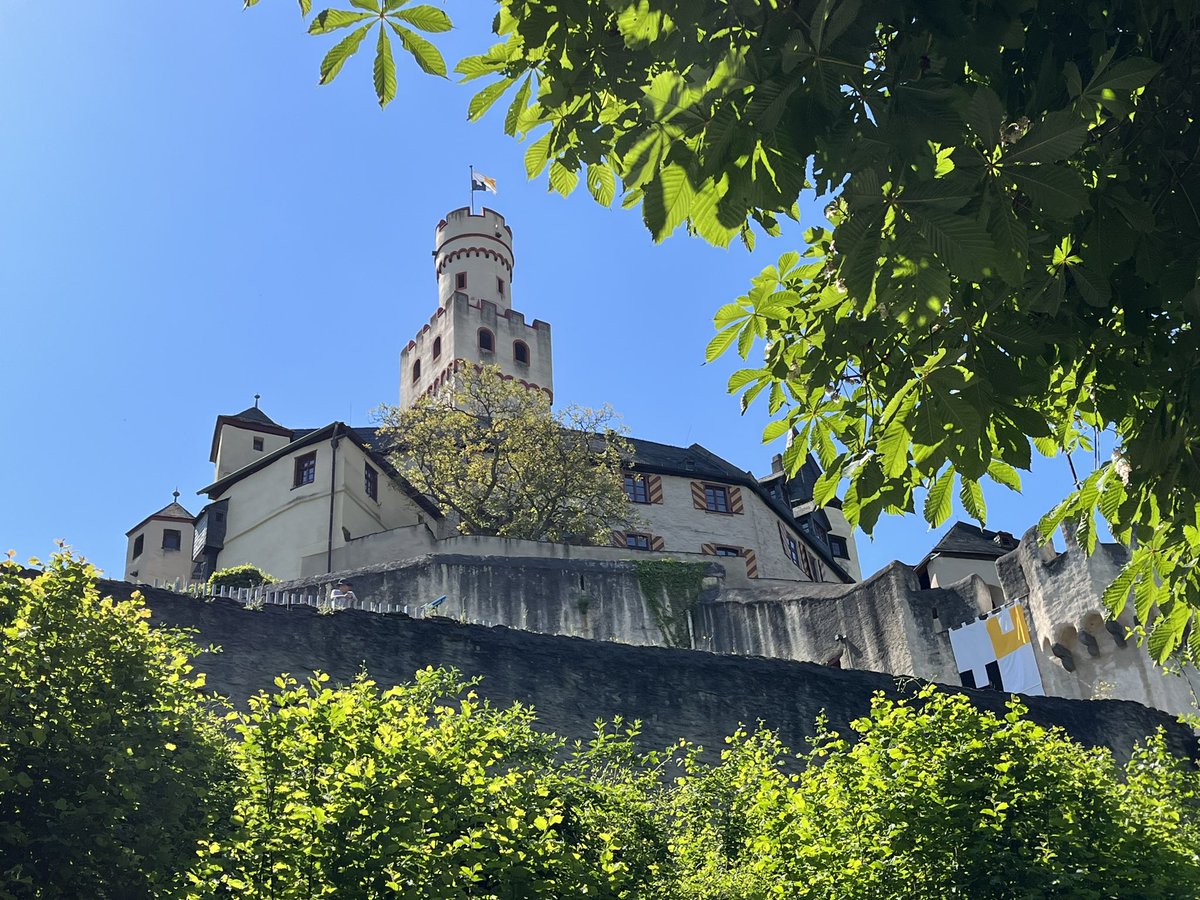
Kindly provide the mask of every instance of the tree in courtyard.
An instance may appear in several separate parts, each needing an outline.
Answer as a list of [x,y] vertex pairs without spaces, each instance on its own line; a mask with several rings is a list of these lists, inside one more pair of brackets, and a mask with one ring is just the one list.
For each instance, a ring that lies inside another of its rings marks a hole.
[[11,560],[0,563],[0,898],[138,898],[179,895],[183,874],[201,838],[209,840],[228,814],[234,773],[222,724],[201,692],[205,679],[191,668],[197,649],[181,632],[151,627],[141,599],[121,601],[99,596],[94,568],[64,552],[55,555],[42,574],[33,577]]
[[383,438],[390,444],[389,460],[414,487],[431,498],[445,514],[455,517],[463,533],[487,534],[519,539],[593,543],[608,543],[612,531],[628,522],[628,505],[624,489],[624,466],[631,453],[630,444],[618,433],[611,409],[592,410],[571,406],[554,412],[546,393],[503,376],[497,367],[463,366],[443,391],[429,395],[410,410],[384,406],[380,412]]
[[[1159,660],[1179,649],[1200,601],[1200,341],[1198,333],[1200,236],[1200,7],[1186,0],[1022,0],[882,0],[498,0],[497,46],[457,64],[463,80],[491,78],[467,107],[474,119],[511,93],[504,128],[529,142],[526,169],[566,196],[583,181],[597,202],[638,207],[656,241],[681,227],[718,246],[781,234],[780,217],[799,218],[797,199],[805,192],[827,197],[826,218],[756,278],[746,294],[718,310],[710,359],[733,347],[752,363],[729,381],[744,405],[764,395],[772,418],[763,439],[795,433],[785,460],[791,472],[813,451],[826,469],[815,495],[823,503],[842,490],[846,517],[869,533],[882,513],[921,511],[935,526],[948,519],[954,494],[980,523],[987,518],[980,483],[987,479],[1017,490],[1033,451],[1070,460],[1074,490],[1042,520],[1045,534],[1066,520],[1089,552],[1097,542],[1096,512],[1134,553],[1105,598],[1115,615],[1131,597]],[[450,27],[437,9],[390,0],[353,0],[351,10],[327,10],[311,18],[311,33],[353,29],[326,55],[321,76],[328,81],[376,23],[375,86],[382,104],[395,94],[395,67],[385,35],[402,21]],[[1105,435],[1117,445],[1112,460],[1100,458]],[[1200,627],[1183,650],[1200,655]],[[1073,463],[1090,456],[1090,472]]]

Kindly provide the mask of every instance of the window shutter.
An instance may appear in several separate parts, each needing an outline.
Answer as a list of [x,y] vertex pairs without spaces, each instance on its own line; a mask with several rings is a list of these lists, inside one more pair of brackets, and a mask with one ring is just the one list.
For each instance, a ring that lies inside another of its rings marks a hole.
[[801,541],[798,545],[803,570],[810,581],[814,581],[818,580],[814,576],[811,557],[806,546]]
[[711,555],[716,556],[715,544],[701,544],[701,553],[707,555]]
[[647,476],[649,500],[651,504],[663,504],[662,478],[659,475],[651,474]]
[[702,483],[693,481],[691,484],[691,491],[694,508],[701,509],[707,509],[707,505],[704,487]]
[[742,554],[745,559],[748,577],[753,578],[758,578],[758,566],[755,552],[751,549],[747,548],[742,548]]
[[786,556],[790,558],[785,531],[781,522],[777,522],[777,527],[779,532],[782,548]]
[[651,551],[662,552],[665,548],[665,540],[660,536],[651,536],[650,547]]
[[621,531],[614,531],[612,533],[612,542],[614,547],[626,548],[626,533]]
[[732,485],[729,489],[730,511],[735,514],[743,514],[743,506],[741,492],[741,488]]

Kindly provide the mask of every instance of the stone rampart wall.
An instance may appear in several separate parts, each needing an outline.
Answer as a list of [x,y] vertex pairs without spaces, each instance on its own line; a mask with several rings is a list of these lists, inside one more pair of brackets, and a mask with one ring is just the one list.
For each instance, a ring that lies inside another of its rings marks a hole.
[[[344,683],[364,668],[383,685],[403,682],[423,666],[453,666],[468,675],[483,677],[481,693],[499,704],[518,700],[535,706],[542,727],[569,738],[587,738],[596,719],[619,715],[643,721],[642,745],[662,747],[683,736],[714,750],[742,723],[764,722],[795,750],[803,750],[818,715],[824,713],[832,726],[844,731],[852,719],[865,713],[874,691],[897,692],[896,680],[887,675],[803,663],[562,637],[434,619],[419,620],[354,611],[322,615],[313,610],[271,607],[251,612],[228,600],[205,601],[150,589],[146,595],[156,623],[197,629],[199,641],[219,645],[222,652],[201,657],[198,667],[208,674],[210,686],[241,703],[258,690],[270,690],[275,675],[286,671],[300,678],[317,669]],[[1130,702],[1086,702],[1030,697],[1031,716],[1042,723],[1062,726],[1083,744],[1110,747],[1123,758],[1135,742],[1160,727],[1166,728],[1173,751],[1196,759],[1196,739],[1166,715]],[[988,691],[969,691],[974,703],[1002,710],[1006,697]],[[105,582],[101,590],[119,595],[133,588],[122,582]]]

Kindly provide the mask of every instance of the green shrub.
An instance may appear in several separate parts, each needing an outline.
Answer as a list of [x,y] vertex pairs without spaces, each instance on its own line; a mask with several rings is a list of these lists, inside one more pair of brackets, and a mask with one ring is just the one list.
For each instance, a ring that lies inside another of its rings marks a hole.
[[233,817],[238,829],[224,840],[207,845],[194,874],[196,897],[235,895],[242,898],[402,896],[414,900],[649,896],[626,889],[644,879],[646,841],[627,847],[625,830],[607,827],[616,811],[628,822],[629,778],[605,781],[582,773],[601,769],[600,758],[612,759],[612,753],[594,745],[562,764],[556,759],[563,742],[533,729],[533,713],[526,707],[495,708],[476,697],[454,672],[429,669],[418,672],[414,683],[381,690],[363,676],[345,688],[329,687],[324,674],[303,685],[288,677],[277,678],[278,693],[255,696],[235,727],[242,738],[236,752],[245,782]]
[[149,613],[137,595],[125,602],[99,596],[95,569],[65,552],[56,554],[41,575],[29,579],[11,559],[0,564],[0,898],[135,898],[176,895],[199,838],[211,838],[218,823],[227,819],[234,769],[220,718],[201,692],[205,676],[193,673],[191,661],[198,649],[179,631],[149,627]]
[[913,699],[898,701],[875,697],[869,716],[853,722],[854,742],[821,727],[801,774],[787,773],[782,764],[788,753],[768,732],[735,736],[717,768],[697,767],[681,783],[672,801],[681,899],[710,900],[721,898],[929,898],[1194,898],[1200,895],[1200,808],[1196,770],[1167,753],[1161,735],[1151,739],[1122,771],[1107,750],[1083,748],[1060,731],[1031,722],[1015,698],[1003,717],[978,709],[962,694],[944,694],[925,687]]
[[226,568],[215,572],[210,577],[207,584],[211,587],[250,588],[265,584],[275,583],[279,580],[252,564],[244,564]]

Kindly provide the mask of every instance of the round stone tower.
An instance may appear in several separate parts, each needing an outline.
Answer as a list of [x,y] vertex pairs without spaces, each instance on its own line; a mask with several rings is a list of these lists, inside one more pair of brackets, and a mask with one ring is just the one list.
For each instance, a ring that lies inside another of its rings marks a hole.
[[484,207],[478,214],[466,207],[450,211],[435,229],[434,265],[438,284],[438,308],[401,354],[401,407],[408,407],[449,384],[455,371],[465,364],[498,366],[504,376],[553,396],[551,336],[549,323],[539,320],[527,322],[524,315],[512,308],[511,287],[514,262],[512,232],[500,214]]
[[485,207],[477,215],[465,207],[452,211],[436,226],[434,260],[438,284],[439,306],[445,307],[453,293],[464,293],[477,300],[488,300],[502,309],[511,309],[511,285],[515,258],[512,247],[512,232],[501,215]]

